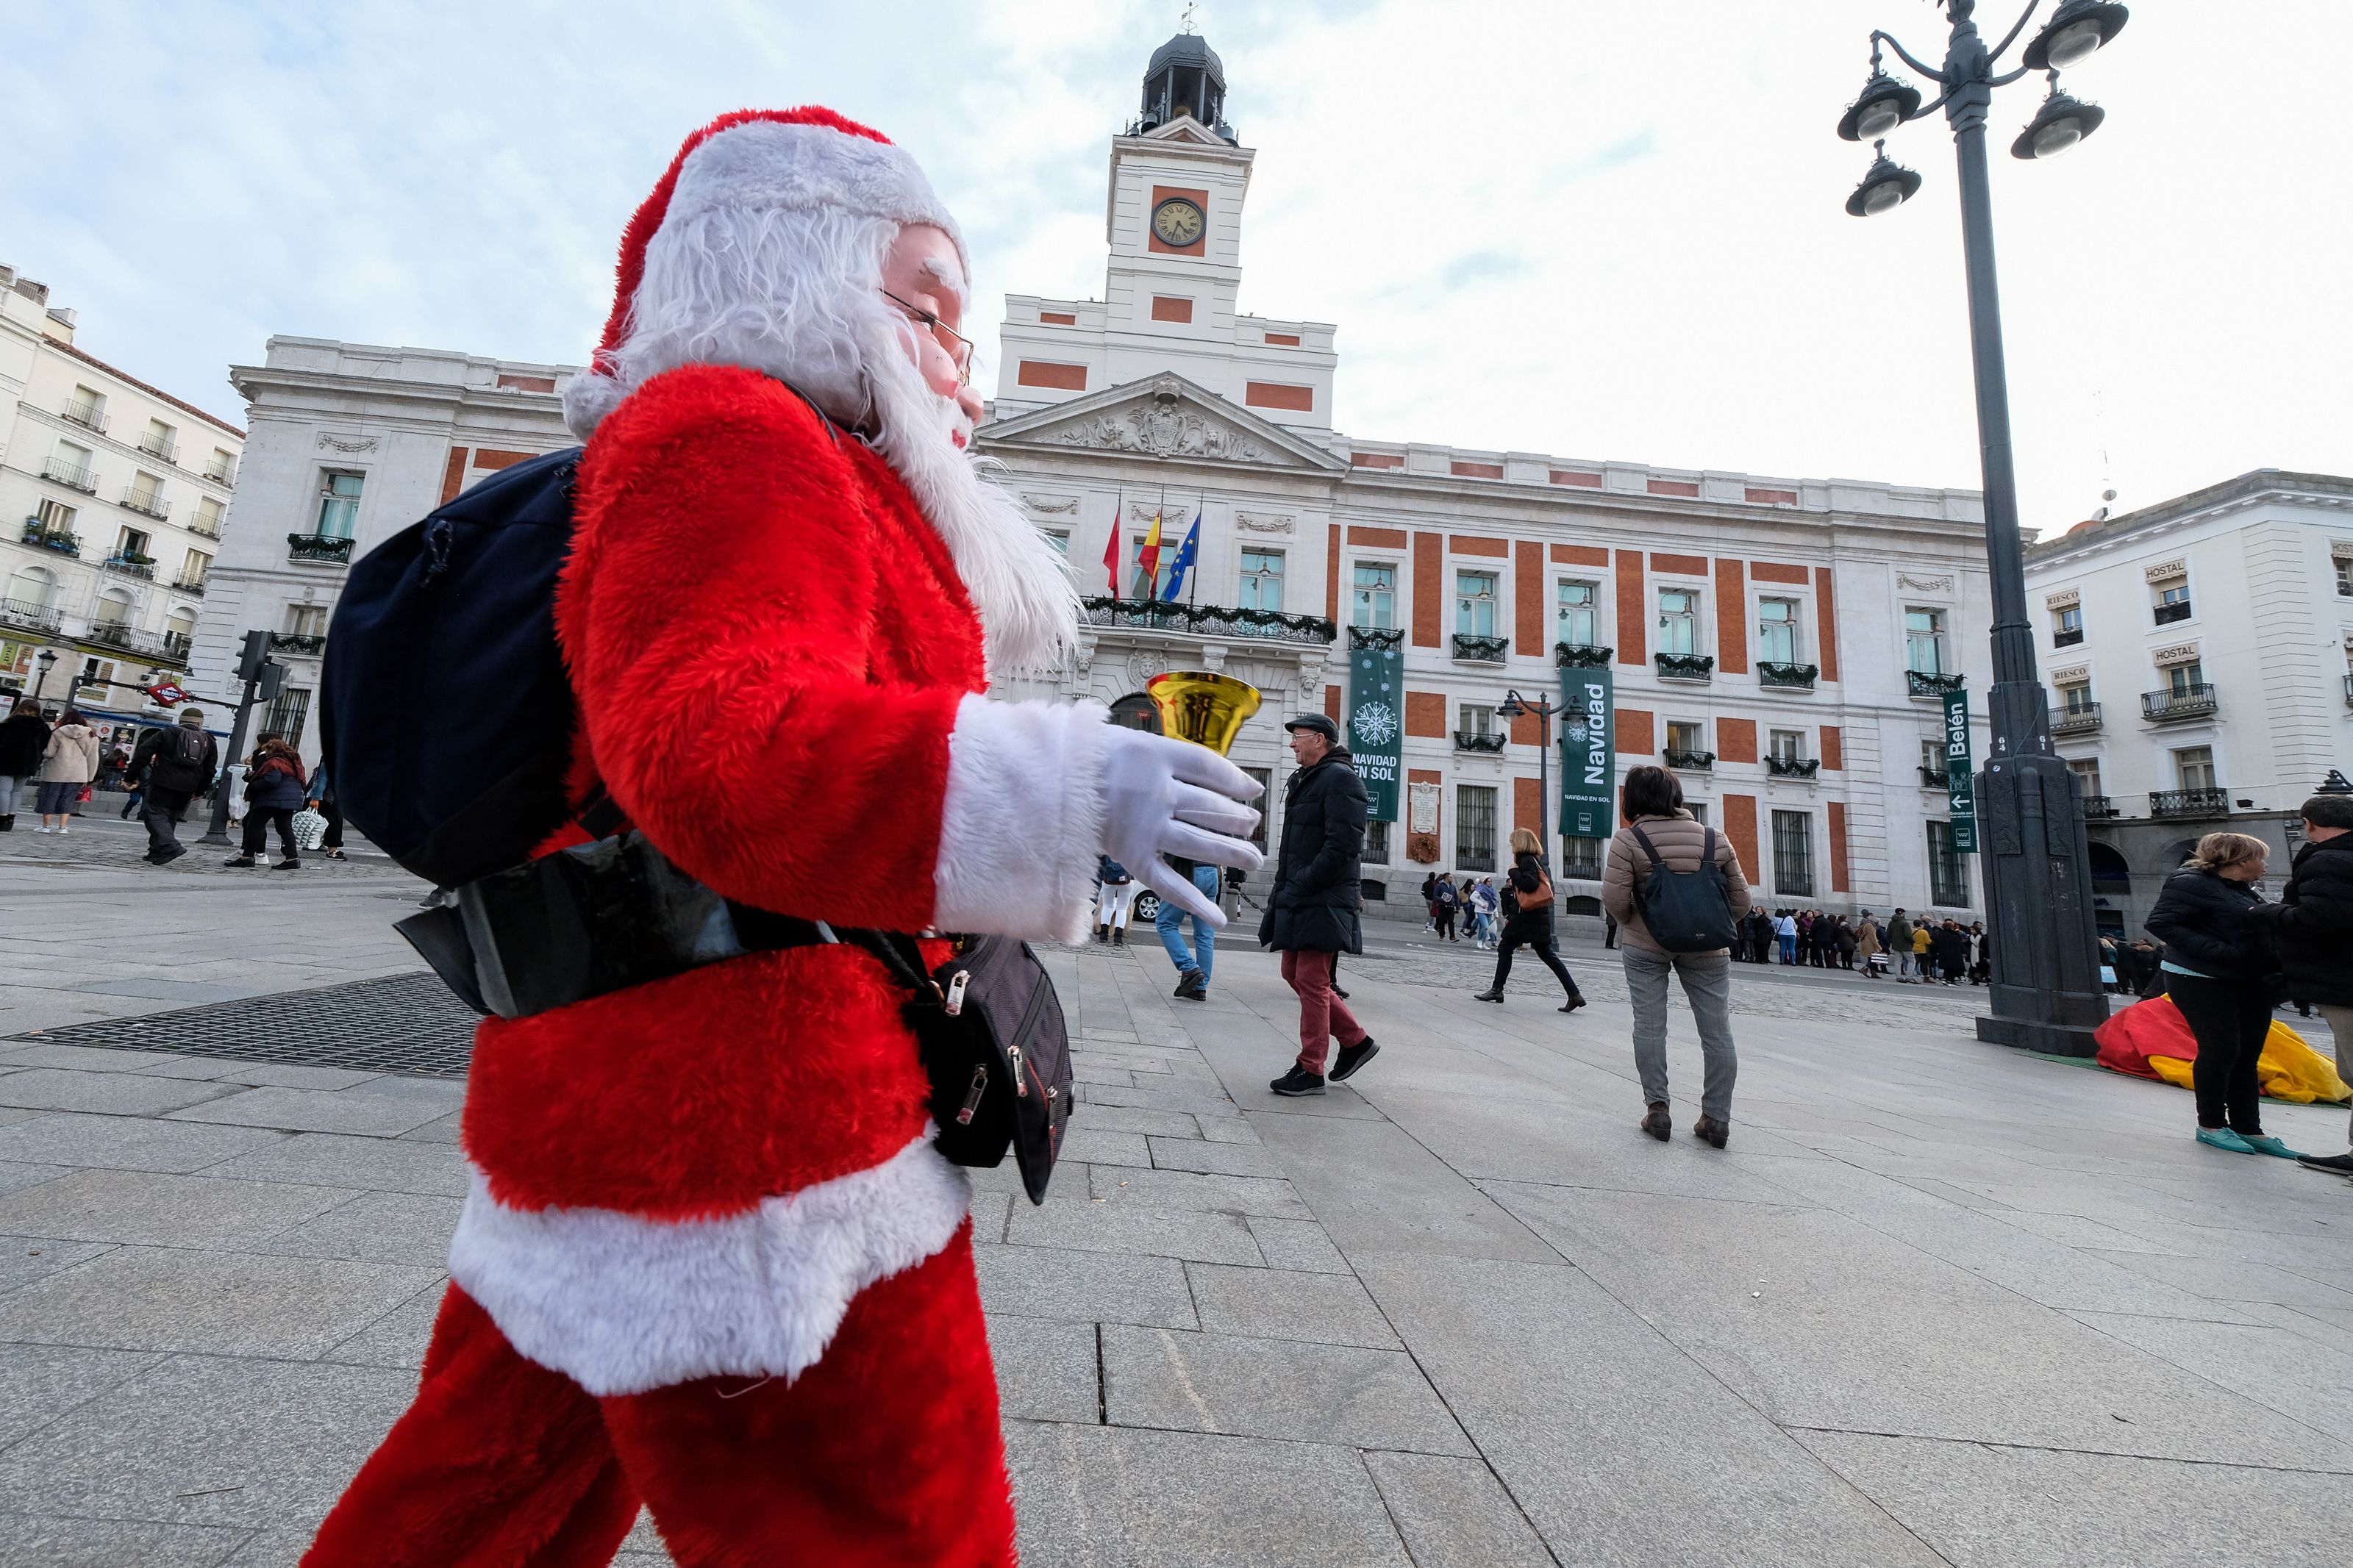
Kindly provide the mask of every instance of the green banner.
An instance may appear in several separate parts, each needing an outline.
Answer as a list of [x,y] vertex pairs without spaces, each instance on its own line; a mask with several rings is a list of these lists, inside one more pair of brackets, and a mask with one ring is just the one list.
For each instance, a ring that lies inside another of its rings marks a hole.
[[1957,853],[1974,853],[1978,848],[1974,805],[1974,780],[1967,690],[1963,689],[1945,693],[1944,700],[1952,845]]
[[1401,772],[1402,695],[1402,631],[1371,633],[1351,628],[1350,677],[1346,743],[1368,795],[1368,820],[1393,822],[1398,820]]
[[1614,679],[1611,669],[1606,668],[1562,668],[1561,786],[1558,833],[1564,837],[1607,838],[1614,833],[1617,822],[1614,744]]

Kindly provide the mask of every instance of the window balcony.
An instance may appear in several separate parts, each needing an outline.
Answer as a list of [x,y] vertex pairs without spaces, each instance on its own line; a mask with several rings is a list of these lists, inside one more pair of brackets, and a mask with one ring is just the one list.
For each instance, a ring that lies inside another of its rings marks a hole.
[[2082,797],[2084,815],[2087,820],[2106,820],[2119,818],[2122,813],[2112,797],[2105,795],[2089,795]]
[[305,533],[289,533],[289,561],[334,564],[349,563],[354,542],[352,538]]
[[121,504],[125,508],[159,520],[169,518],[170,501],[155,492],[144,491],[134,487],[126,489]]
[[237,466],[233,463],[208,463],[202,472],[205,479],[227,488],[233,488],[236,481]]
[[1557,668],[1601,668],[1609,667],[1614,655],[1613,647],[1561,642],[1555,645],[1556,664]]
[[1765,688],[1799,690],[1812,690],[1820,671],[1816,665],[1760,660],[1757,667],[1759,685]]
[[153,457],[165,463],[176,464],[177,449],[176,441],[168,436],[159,437],[150,433],[142,437],[137,444],[139,452]]
[[2052,643],[2054,647],[2063,647],[2080,645],[2084,641],[2084,634],[2083,628],[2078,627],[2056,632],[2053,637]]
[[1456,662],[1498,665],[1504,664],[1508,648],[1508,640],[1505,637],[1455,633],[1451,637],[1452,658]]
[[1949,770],[1921,764],[1918,769],[1921,781],[1921,788],[1950,792]]
[[185,634],[158,634],[138,630],[119,620],[95,620],[80,642],[164,661],[185,662],[187,640]]
[[1966,682],[1965,676],[1959,673],[1943,674],[1907,669],[1905,673],[1909,695],[1915,698],[1940,698],[1963,689]]
[[2337,591],[2339,596],[2353,597],[2353,575],[2342,575],[2337,579]]
[[54,635],[61,629],[61,614],[55,606],[27,600],[0,599],[0,626]]
[[269,645],[273,651],[285,651],[301,655],[316,655],[322,652],[326,640],[324,634],[306,634],[281,632],[274,632],[269,635]]
[[1393,651],[1402,649],[1404,634],[1403,628],[1382,628],[1351,625],[1348,628],[1348,646],[1352,650],[1366,648]]
[[1702,682],[1711,681],[1715,661],[1712,656],[1660,652],[1654,656],[1655,669],[1659,679]]
[[[1099,626],[1170,631],[1205,637],[1255,639],[1305,644],[1330,644],[1337,636],[1335,623],[1325,618],[1268,611],[1141,599],[1114,599],[1098,596],[1084,599],[1083,623]],[[336,560],[348,559],[350,541],[331,541],[344,547]]]
[[1711,752],[1666,748],[1662,752],[1665,765],[1672,770],[1689,772],[1711,772],[1716,755]]
[[206,593],[206,582],[203,577],[189,578],[184,577],[172,583],[170,586],[173,591],[185,595],[200,597]]
[[2167,689],[2143,694],[2142,700],[2144,719],[2151,722],[2169,722],[2211,715],[2217,711],[2219,704],[2216,689],[2210,683],[2190,683],[2180,689]]
[[1820,760],[1769,755],[1765,759],[1768,775],[1779,777],[1799,777],[1811,779],[1816,776],[1820,765]]
[[2177,603],[2157,605],[2153,611],[2154,625],[2162,626],[2188,620],[2192,613],[2192,604],[2185,600]]
[[87,493],[95,494],[97,480],[91,469],[85,465],[76,465],[54,457],[46,461],[43,476],[53,482]]
[[185,665],[192,648],[193,636],[187,633],[165,632],[160,638],[164,655],[168,659]]
[[131,553],[118,553],[107,557],[100,562],[101,569],[142,580],[153,580],[154,574],[154,561],[153,557]]
[[1457,730],[1453,733],[1456,749],[1461,751],[1492,753],[1502,753],[1509,738],[1505,732]]
[[2346,700],[2348,707],[2353,707],[2353,673],[2348,673],[2344,679],[2345,686]]
[[97,405],[73,399],[66,403],[61,411],[62,418],[101,435],[109,429],[110,418]]
[[2176,818],[2225,816],[2231,811],[2231,802],[2228,791],[2220,787],[2149,792],[2151,817]]
[[208,520],[200,513],[190,518],[183,525],[188,531],[216,542],[222,536],[218,519]]
[[20,542],[27,545],[48,550],[69,556],[79,557],[80,540],[68,531],[44,527],[37,518],[27,517],[25,522]]
[[2099,702],[2086,701],[2055,707],[2050,710],[2050,729],[2054,735],[2088,733],[2101,730],[2103,722]]

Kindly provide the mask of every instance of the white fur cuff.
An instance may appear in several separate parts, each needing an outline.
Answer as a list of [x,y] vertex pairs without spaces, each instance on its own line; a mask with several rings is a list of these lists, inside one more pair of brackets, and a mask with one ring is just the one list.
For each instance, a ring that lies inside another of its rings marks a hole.
[[597,1397],[632,1394],[712,1375],[794,1377],[820,1358],[859,1290],[934,1256],[952,1240],[970,1207],[969,1181],[932,1146],[934,1128],[882,1164],[765,1201],[750,1212],[717,1220],[663,1222],[606,1209],[516,1210],[496,1203],[478,1170],[451,1244],[448,1271],[523,1356],[565,1374]]
[[950,739],[950,761],[935,875],[935,928],[1069,942],[1083,940],[1089,925],[1103,826],[1103,777],[1106,742],[1106,710],[1097,703],[999,702],[976,695],[963,699]]

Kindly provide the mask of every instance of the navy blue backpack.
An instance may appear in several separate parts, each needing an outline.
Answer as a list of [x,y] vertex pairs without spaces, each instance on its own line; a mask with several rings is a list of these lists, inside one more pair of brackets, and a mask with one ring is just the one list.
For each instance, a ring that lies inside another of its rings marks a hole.
[[331,625],[322,675],[322,737],[325,760],[343,816],[403,867],[443,888],[459,886],[522,862],[570,816],[564,787],[575,723],[575,703],[554,632],[553,599],[572,537],[571,488],[582,451],[575,447],[503,468],[370,552],[353,566]]

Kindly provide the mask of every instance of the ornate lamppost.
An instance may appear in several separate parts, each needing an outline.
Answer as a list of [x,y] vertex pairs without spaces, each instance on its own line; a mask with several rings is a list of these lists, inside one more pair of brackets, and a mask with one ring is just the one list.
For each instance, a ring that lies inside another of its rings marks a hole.
[[[1984,129],[1994,89],[2038,70],[2049,72],[2049,96],[2010,147],[2015,157],[2032,161],[2063,153],[2098,127],[2105,114],[2059,89],[2058,72],[2086,58],[2114,38],[2127,18],[2126,6],[2105,0],[2063,0],[2024,49],[2018,68],[1998,75],[1995,67],[2042,6],[2033,0],[1999,44],[1989,49],[1972,19],[1978,0],[1943,0],[1951,31],[1942,67],[1931,68],[1884,31],[1872,32],[1872,76],[1838,123],[1842,139],[1872,142],[1878,155],[1845,206],[1855,216],[1890,212],[1917,193],[1922,178],[1886,157],[1883,139],[1905,123],[1944,110],[1957,150],[1994,625],[1990,635],[1994,683],[1989,700],[1992,749],[1975,792],[1991,935],[1991,1015],[1977,1021],[1979,1038],[2055,1054],[2094,1055],[2091,1030],[2105,1019],[2084,821],[2074,782],[2052,747],[2027,610],[1991,229]],[[1925,105],[1919,90],[1881,67],[1883,43],[1942,92]]]
[[1525,715],[1534,715],[1539,719],[1539,815],[1538,841],[1549,847],[1549,801],[1548,760],[1551,750],[1550,721],[1553,716],[1562,710],[1546,697],[1540,697],[1532,703],[1514,689],[1507,689],[1504,700],[1496,710],[1497,716],[1508,721]]

